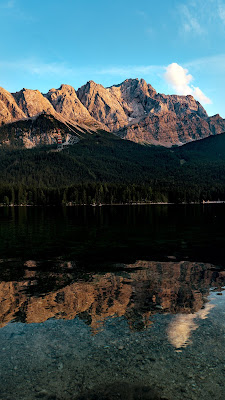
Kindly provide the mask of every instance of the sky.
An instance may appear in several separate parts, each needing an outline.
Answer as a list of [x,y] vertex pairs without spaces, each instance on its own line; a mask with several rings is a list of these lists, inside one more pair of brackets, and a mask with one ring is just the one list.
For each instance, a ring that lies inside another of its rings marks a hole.
[[225,0],[107,0],[0,0],[0,86],[13,93],[24,88],[37,89],[44,93],[53,88],[57,88],[63,83],[72,85],[76,90],[90,80],[100,83],[105,87],[120,83],[129,78],[143,78],[155,88],[158,93],[192,95],[204,106],[210,116],[218,113],[225,119]]

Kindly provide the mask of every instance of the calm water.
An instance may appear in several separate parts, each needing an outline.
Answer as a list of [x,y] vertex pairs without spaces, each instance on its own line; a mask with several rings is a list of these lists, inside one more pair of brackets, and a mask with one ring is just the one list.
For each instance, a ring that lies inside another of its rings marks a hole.
[[0,341],[1,347],[0,370],[0,400],[66,399],[169,399],[224,400],[225,396],[225,299],[225,205],[160,206],[42,208],[36,207],[0,208]]

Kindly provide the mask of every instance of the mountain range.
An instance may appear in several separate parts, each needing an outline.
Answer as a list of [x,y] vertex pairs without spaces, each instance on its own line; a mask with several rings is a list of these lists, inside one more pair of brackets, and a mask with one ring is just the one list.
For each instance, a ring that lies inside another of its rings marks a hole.
[[[120,84],[105,88],[101,85],[90,81],[76,91],[72,86],[62,84],[59,89],[50,89],[46,95],[37,90],[23,89],[15,93],[11,93],[0,87],[0,124],[4,129],[4,136],[0,127],[0,144],[11,143],[7,135],[7,130],[12,132],[11,124],[20,121],[28,121],[29,130],[23,141],[24,147],[33,147],[38,144],[55,143],[55,134],[41,130],[38,138],[37,131],[33,132],[31,128],[34,120],[43,113],[50,115],[67,126],[69,124],[71,130],[77,132],[104,130],[113,133],[123,139],[127,139],[138,143],[159,145],[167,147],[174,145],[181,145],[194,140],[198,140],[209,136],[219,134],[225,131],[225,120],[218,115],[210,117],[200,103],[191,96],[168,95],[157,93],[153,87],[142,79],[128,79]],[[15,134],[18,125],[13,125]]]
[[[4,89],[0,89],[0,204],[100,204],[162,202],[193,202],[225,200],[225,120],[218,115],[209,117],[201,104],[191,96],[183,96],[158,94],[145,80],[129,79],[119,85],[106,88],[91,81],[76,91],[71,86],[63,85],[58,89],[51,89],[45,96],[37,90],[23,89],[19,92],[11,94]],[[57,145],[57,129],[61,131],[62,145]]]

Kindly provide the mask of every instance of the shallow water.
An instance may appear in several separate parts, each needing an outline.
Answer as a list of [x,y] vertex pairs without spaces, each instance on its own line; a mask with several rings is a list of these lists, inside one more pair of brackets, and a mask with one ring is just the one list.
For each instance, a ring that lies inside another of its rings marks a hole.
[[223,262],[224,242],[224,209],[220,206],[206,209],[198,207],[165,209],[147,207],[98,210],[71,209],[57,210],[36,209],[0,210],[1,253],[0,272],[0,339],[1,347],[0,370],[0,400],[61,399],[216,399],[221,400],[225,398],[224,378],[225,372],[224,346],[225,342],[225,274]]

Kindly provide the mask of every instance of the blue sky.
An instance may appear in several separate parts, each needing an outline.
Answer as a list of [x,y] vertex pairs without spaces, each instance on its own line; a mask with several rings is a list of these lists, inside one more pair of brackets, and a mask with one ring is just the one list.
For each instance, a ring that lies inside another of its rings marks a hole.
[[162,0],[157,2],[153,0],[117,0],[111,1],[95,0],[0,0],[0,86],[14,93],[24,87],[39,90],[45,93],[51,88],[57,88],[63,83],[71,84],[76,90],[90,79],[107,87],[119,83],[128,78],[143,78],[159,92],[167,94],[192,94],[199,99],[210,115],[218,113],[225,119],[225,0]]

